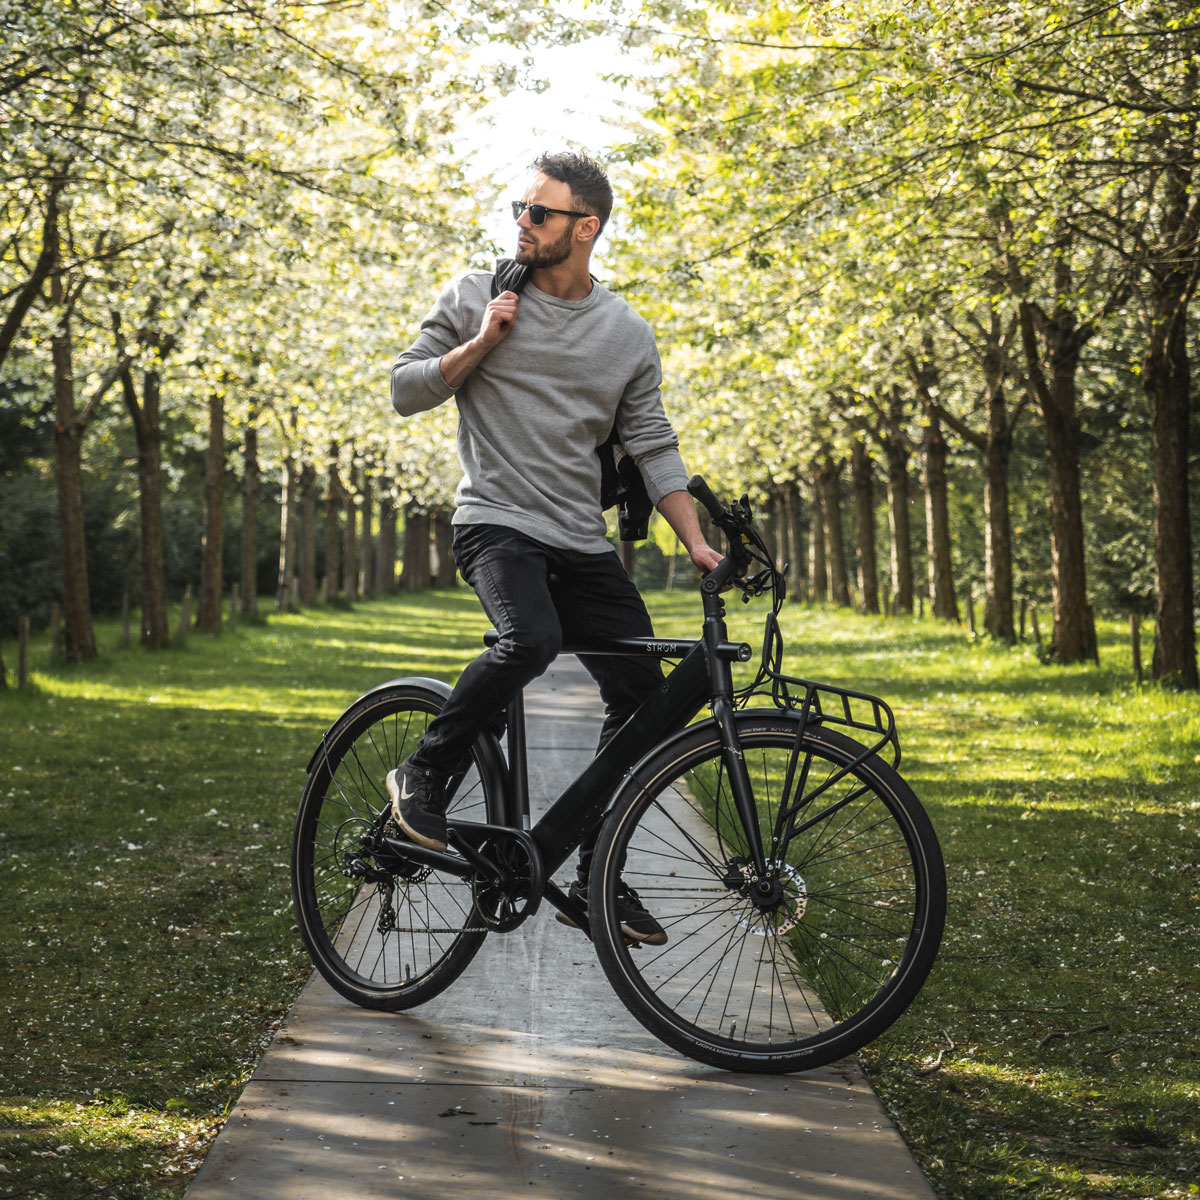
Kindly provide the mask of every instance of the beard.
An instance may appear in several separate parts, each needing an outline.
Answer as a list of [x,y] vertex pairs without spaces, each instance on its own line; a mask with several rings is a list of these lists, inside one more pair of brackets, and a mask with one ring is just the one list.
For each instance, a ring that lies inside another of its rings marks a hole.
[[569,221],[568,227],[560,237],[552,242],[527,248],[518,246],[516,257],[518,263],[533,269],[557,266],[569,258],[571,250],[571,237],[573,229],[573,221]]

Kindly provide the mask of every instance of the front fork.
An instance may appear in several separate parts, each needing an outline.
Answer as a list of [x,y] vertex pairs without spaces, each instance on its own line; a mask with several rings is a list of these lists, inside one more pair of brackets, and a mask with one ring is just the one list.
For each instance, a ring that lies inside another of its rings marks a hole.
[[768,869],[753,790],[737,730],[735,717],[731,658],[725,619],[725,603],[718,593],[705,587],[703,593],[705,614],[704,635],[708,649],[712,688],[712,712],[720,737],[725,768],[736,811],[742,824],[746,848],[745,858],[752,867],[756,886],[769,890]]

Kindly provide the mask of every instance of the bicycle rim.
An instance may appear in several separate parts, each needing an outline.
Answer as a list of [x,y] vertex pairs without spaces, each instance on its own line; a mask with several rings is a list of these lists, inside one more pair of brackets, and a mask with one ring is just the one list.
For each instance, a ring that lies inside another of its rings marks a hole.
[[[301,936],[319,972],[340,994],[365,1007],[393,1010],[420,1004],[452,983],[475,956],[487,932],[474,907],[470,879],[429,868],[399,856],[364,852],[363,845],[389,819],[385,775],[413,752],[442,702],[434,691],[421,688],[400,688],[371,693],[347,712],[328,733],[307,779],[296,823],[292,860],[293,893]],[[494,777],[478,744],[450,802],[449,819],[486,822],[500,808]],[[379,877],[366,881],[351,874],[347,865],[360,862]]]
[[[777,888],[769,906],[752,901],[744,835],[733,804],[714,726],[699,726],[640,766],[605,826],[593,867],[591,893],[601,928],[594,930],[599,957],[615,989],[634,1015],[655,1035],[690,1057],[732,1069],[777,1073],[812,1068],[853,1053],[889,1026],[911,1002],[932,967],[944,923],[945,883],[940,850],[926,814],[907,785],[877,757],[848,768],[862,749],[845,737],[818,727],[798,741],[796,721],[781,714],[739,716],[739,731]],[[616,885],[623,877],[668,932],[667,945],[626,947],[615,915]],[[780,805],[796,806],[795,832],[783,855],[770,842]]]

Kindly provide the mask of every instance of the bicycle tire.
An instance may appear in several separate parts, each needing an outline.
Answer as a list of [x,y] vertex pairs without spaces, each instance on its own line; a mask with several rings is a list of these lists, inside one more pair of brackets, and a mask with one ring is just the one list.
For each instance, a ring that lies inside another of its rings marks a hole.
[[[918,993],[936,958],[945,919],[945,870],[933,825],[912,791],[890,766],[860,746],[840,733],[813,725],[798,739],[799,720],[784,713],[744,711],[735,717],[768,852],[789,763],[793,763],[794,796],[806,801],[796,834],[780,859],[778,906],[768,911],[753,904],[747,894],[744,836],[728,787],[715,723],[692,726],[649,754],[631,773],[602,828],[588,885],[593,938],[606,976],[626,1007],[653,1035],[690,1058],[732,1070],[779,1074],[827,1065],[860,1049],[894,1022]],[[630,882],[669,935],[666,945],[630,947],[622,935],[616,909],[617,883]]]
[[[455,981],[477,953],[487,933],[473,901],[471,879],[391,858],[362,858],[368,867],[388,877],[386,884],[348,876],[345,856],[357,854],[361,838],[391,810],[385,786],[385,774],[411,754],[450,690],[433,682],[399,681],[361,696],[332,726],[310,765],[294,827],[291,863],[293,898],[300,934],[317,970],[338,993],[362,1007],[393,1011],[419,1006]],[[503,786],[498,745],[492,735],[483,735],[472,748],[471,761],[452,796],[448,811],[449,819],[500,822]]]

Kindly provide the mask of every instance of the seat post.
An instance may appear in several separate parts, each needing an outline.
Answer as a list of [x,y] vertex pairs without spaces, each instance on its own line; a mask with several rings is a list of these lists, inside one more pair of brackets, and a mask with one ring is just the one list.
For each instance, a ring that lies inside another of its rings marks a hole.
[[509,782],[507,790],[507,810],[504,815],[505,824],[524,830],[530,829],[530,815],[524,695],[520,690],[507,708],[507,735]]

